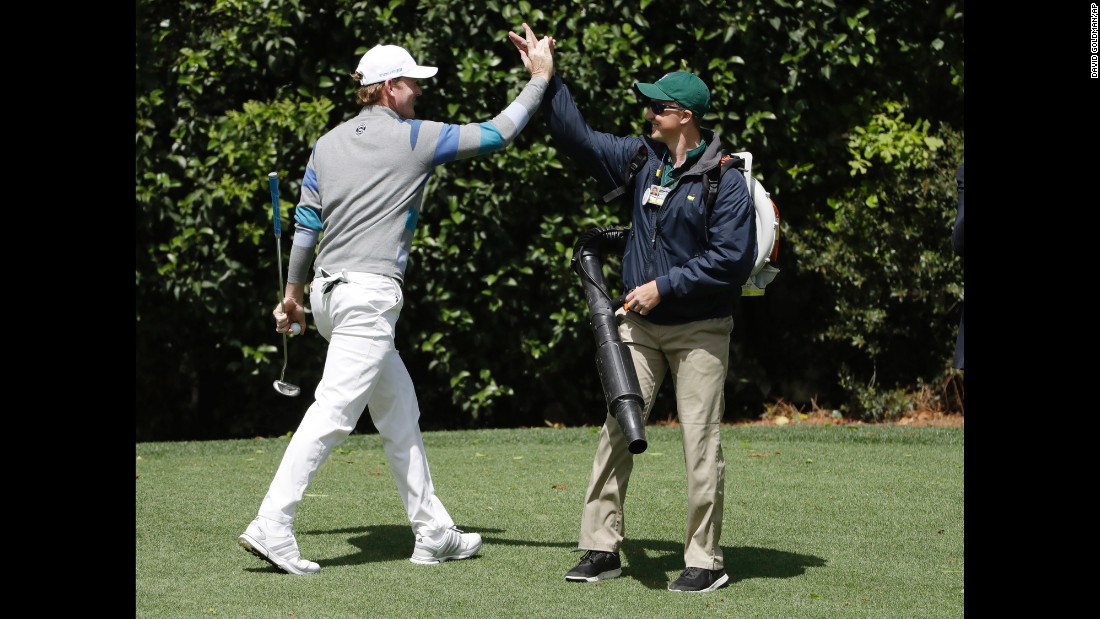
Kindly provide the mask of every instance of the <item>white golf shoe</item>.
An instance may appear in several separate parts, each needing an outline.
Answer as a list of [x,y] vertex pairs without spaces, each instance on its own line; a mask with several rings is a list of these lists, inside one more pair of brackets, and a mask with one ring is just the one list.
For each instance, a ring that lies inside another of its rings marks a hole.
[[258,517],[249,524],[244,533],[239,536],[238,541],[239,545],[247,551],[266,561],[279,570],[293,575],[307,575],[319,573],[320,568],[317,563],[302,559],[296,540],[292,532],[286,536],[276,536],[267,532]]
[[452,526],[433,538],[425,535],[417,535],[414,550],[410,561],[417,564],[428,565],[436,564],[449,560],[459,560],[468,558],[476,554],[480,548],[482,540],[480,535],[476,533],[464,533],[456,527]]

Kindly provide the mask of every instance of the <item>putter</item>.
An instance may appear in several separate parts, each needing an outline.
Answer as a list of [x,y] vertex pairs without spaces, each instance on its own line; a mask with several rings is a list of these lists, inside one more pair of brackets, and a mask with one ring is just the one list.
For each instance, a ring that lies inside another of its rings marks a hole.
[[[278,297],[281,309],[285,312],[283,301],[285,293],[285,283],[283,282],[281,244],[281,232],[278,181],[277,172],[273,172],[268,175],[273,211],[274,230],[277,248],[277,256],[279,283]],[[286,368],[288,363],[287,340],[287,335],[283,332],[282,337],[284,362],[279,380],[274,381],[273,385],[275,390],[282,395],[293,397],[298,396],[301,390],[299,386],[289,383],[284,380]]]

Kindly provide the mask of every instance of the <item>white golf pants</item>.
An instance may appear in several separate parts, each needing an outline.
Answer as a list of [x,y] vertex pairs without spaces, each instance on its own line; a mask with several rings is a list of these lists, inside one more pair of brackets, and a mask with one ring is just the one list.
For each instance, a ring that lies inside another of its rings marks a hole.
[[369,409],[414,533],[426,534],[455,525],[450,515],[436,496],[419,427],[420,413],[412,380],[395,347],[394,332],[404,299],[399,282],[389,277],[368,273],[344,272],[331,275],[318,268],[318,276],[312,283],[310,295],[312,311],[319,333],[330,342],[323,374],[315,393],[315,398],[293,436],[257,515],[289,526],[311,480],[333,449],[351,433],[365,408]]

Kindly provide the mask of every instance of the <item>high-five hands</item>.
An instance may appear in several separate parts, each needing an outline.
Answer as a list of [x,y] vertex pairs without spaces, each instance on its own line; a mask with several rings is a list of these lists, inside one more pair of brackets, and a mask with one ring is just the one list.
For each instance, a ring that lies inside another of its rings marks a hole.
[[509,32],[508,36],[519,52],[524,65],[533,77],[537,76],[549,80],[553,76],[554,70],[553,54],[555,42],[553,37],[547,36],[539,40],[525,21],[522,26],[525,31],[525,38],[513,32]]

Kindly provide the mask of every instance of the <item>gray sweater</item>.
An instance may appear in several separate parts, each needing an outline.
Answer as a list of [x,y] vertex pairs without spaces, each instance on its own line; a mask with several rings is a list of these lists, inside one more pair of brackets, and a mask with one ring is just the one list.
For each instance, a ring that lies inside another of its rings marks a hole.
[[315,144],[304,174],[300,199],[295,210],[295,232],[287,276],[288,283],[306,283],[318,238],[315,267],[333,273],[346,270],[381,274],[403,281],[415,228],[420,217],[424,188],[436,165],[500,151],[514,140],[540,105],[548,81],[534,76],[515,100],[490,121],[460,125],[404,118],[386,106],[364,106],[359,114],[323,135]]

